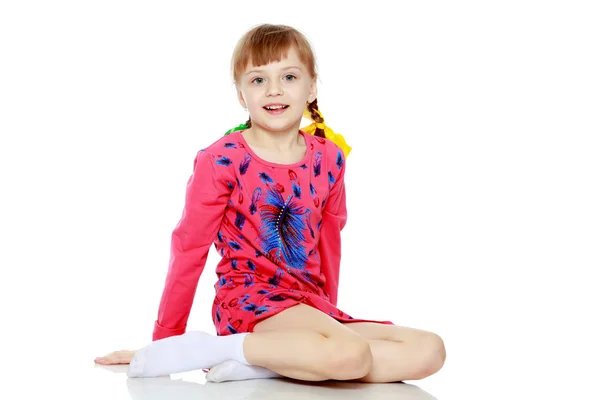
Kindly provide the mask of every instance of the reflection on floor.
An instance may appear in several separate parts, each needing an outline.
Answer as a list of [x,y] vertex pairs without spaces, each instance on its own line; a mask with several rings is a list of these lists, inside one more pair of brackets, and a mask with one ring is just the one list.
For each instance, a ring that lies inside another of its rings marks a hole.
[[369,399],[386,400],[390,399],[415,400],[436,400],[434,397],[413,384],[396,383],[382,384],[365,384],[361,383],[332,381],[322,382],[304,382],[287,379],[262,379],[220,383],[206,382],[204,372],[198,371],[158,378],[126,378],[126,366],[97,366],[97,368],[107,370],[114,373],[114,378],[125,381],[123,390],[128,392],[132,400],[180,400],[184,399],[213,400],[265,400],[269,399],[288,400],[311,399]]

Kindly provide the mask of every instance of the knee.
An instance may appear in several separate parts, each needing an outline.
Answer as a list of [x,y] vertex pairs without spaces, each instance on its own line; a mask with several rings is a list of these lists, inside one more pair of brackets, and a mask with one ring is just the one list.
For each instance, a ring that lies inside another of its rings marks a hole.
[[423,354],[422,362],[418,371],[416,379],[422,379],[432,375],[440,370],[444,365],[446,357],[446,352],[444,343],[442,339],[438,334],[430,333],[422,338],[423,342],[422,344]]
[[328,356],[327,368],[330,379],[341,380],[349,380],[362,378],[368,374],[372,369],[373,359],[370,347],[367,341],[358,337],[350,339],[329,339],[330,345]]

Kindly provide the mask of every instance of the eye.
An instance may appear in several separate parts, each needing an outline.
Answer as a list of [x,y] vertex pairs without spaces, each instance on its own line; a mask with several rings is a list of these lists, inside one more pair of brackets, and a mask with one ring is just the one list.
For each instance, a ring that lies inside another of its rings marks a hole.
[[[296,79],[298,79],[293,75],[289,74],[285,76],[285,79],[288,81],[292,81]],[[288,79],[290,77],[293,79]]]
[[[255,82],[259,84],[263,82],[262,81],[263,78],[258,77],[254,79],[250,82],[254,83],[255,83]],[[261,82],[256,82],[257,80],[261,80]]]

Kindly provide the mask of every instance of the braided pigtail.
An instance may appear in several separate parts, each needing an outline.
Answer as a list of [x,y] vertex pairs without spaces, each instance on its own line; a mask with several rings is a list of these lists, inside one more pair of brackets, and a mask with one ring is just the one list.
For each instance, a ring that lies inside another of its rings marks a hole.
[[313,121],[311,125],[302,128],[302,131],[315,136],[325,138],[330,140],[337,144],[344,152],[347,157],[352,148],[346,143],[344,137],[340,134],[334,132],[331,128],[326,125],[322,114],[318,108],[317,103],[317,99],[315,98],[314,102],[308,103],[303,115],[304,117]]
[[325,138],[324,120],[322,116],[319,111],[316,97],[315,100],[307,105],[307,109],[310,114],[310,119],[316,123],[315,126],[316,126],[314,136],[322,137]]

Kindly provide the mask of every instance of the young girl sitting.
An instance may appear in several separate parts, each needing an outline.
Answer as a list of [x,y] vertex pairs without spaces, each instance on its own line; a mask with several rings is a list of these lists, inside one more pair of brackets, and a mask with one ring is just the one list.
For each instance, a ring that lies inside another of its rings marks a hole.
[[[128,377],[154,377],[198,369],[210,369],[207,380],[220,381],[283,376],[306,381],[339,380],[359,380],[365,382],[386,382],[421,379],[438,371],[445,361],[445,348],[442,339],[434,333],[395,325],[391,322],[355,319],[336,307],[341,253],[340,233],[347,219],[344,179],[346,158],[351,150],[342,137],[328,128],[317,106],[316,67],[311,46],[303,34],[285,25],[260,25],[247,32],[236,46],[232,61],[233,76],[240,104],[251,115],[247,122],[227,132],[223,137],[197,153],[192,174],[188,182],[182,217],[173,232],[169,268],[151,343],[137,351],[118,351],[95,360],[100,364],[129,364]],[[212,313],[217,335],[196,331],[185,331],[197,285],[213,243],[222,257],[216,268],[218,279]],[[299,129],[303,115],[314,121],[311,126]]]

